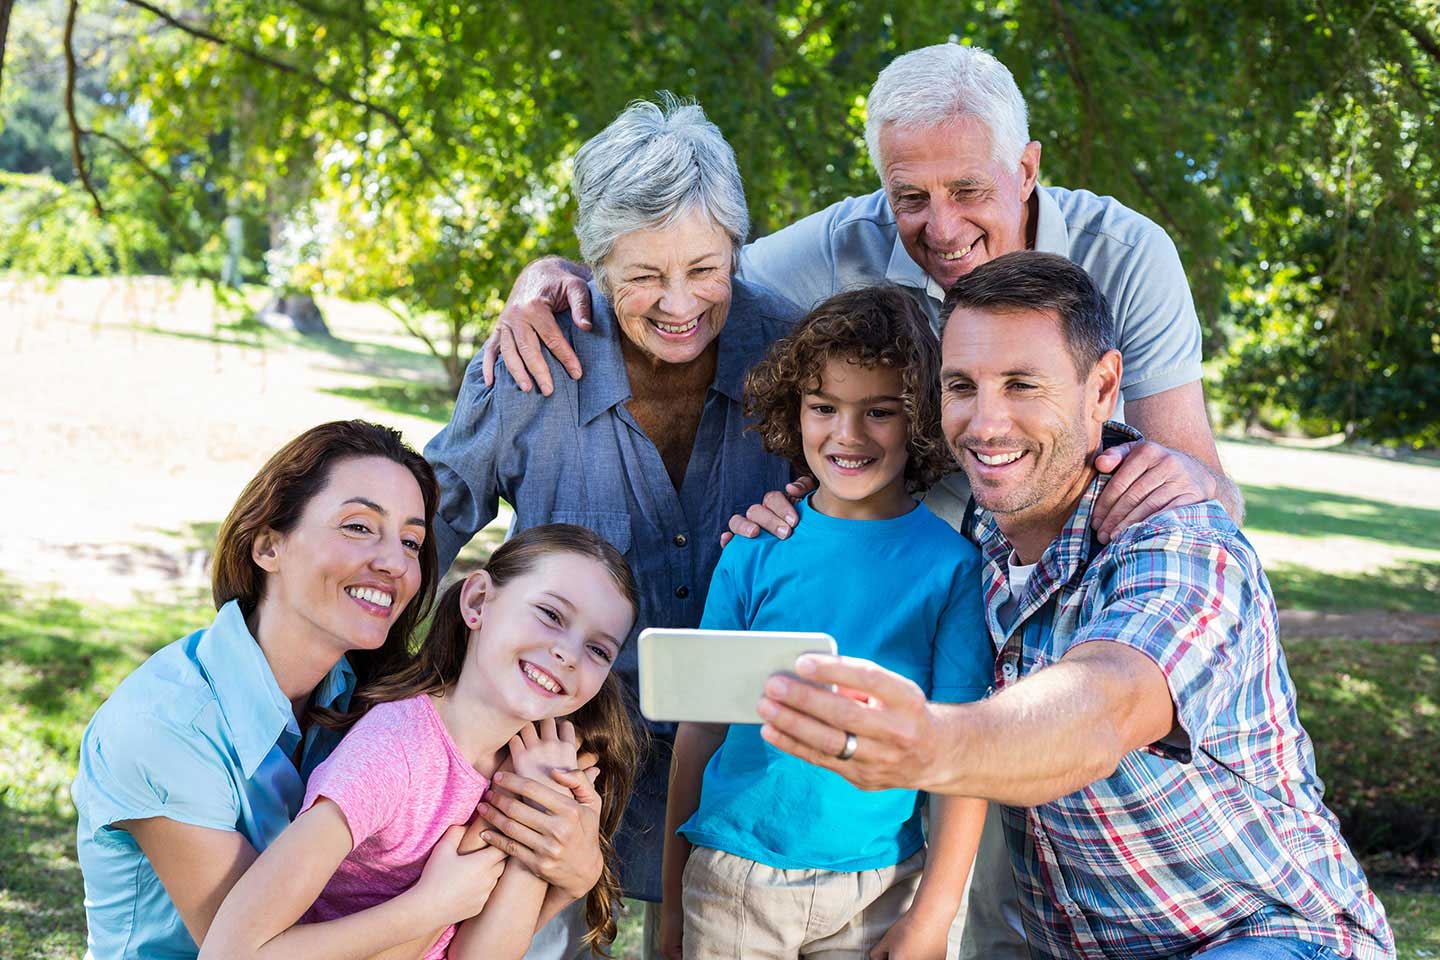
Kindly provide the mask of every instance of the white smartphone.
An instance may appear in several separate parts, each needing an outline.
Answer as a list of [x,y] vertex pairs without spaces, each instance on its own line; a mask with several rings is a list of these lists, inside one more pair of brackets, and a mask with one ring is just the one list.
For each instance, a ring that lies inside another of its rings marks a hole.
[[792,675],[796,658],[805,653],[836,654],[836,640],[824,633],[647,628],[638,637],[640,712],[650,720],[753,724],[763,722],[755,710],[767,679],[778,672]]

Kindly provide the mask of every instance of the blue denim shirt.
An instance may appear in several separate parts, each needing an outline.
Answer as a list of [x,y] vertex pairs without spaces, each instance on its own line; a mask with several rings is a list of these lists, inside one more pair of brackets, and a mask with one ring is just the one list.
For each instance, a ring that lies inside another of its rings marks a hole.
[[[304,735],[299,770],[290,759],[303,739],[291,707],[247,626],[236,600],[221,607],[212,625],[164,647],[127,677],[97,712],[84,733],[72,795],[78,813],[77,848],[84,881],[89,956],[99,960],[127,958],[194,958],[199,951],[150,863],[130,833],[112,826],[118,821],[162,817],[190,825],[239,832],[260,852],[291,822],[303,799],[305,779],[339,742],[339,734],[313,724]],[[343,656],[313,692],[315,704],[346,710],[356,676]]]
[[[743,376],[798,319],[798,308],[764,289],[736,280],[727,322],[719,333],[716,376],[707,394],[686,474],[677,494],[658,452],[625,406],[632,394],[621,350],[621,333],[609,302],[591,282],[593,330],[576,332],[567,315],[559,320],[583,367],[585,376],[574,382],[547,352],[555,389],[549,398],[519,389],[501,361],[492,387],[485,387],[478,355],[470,366],[450,423],[426,446],[425,453],[440,481],[441,497],[434,528],[441,569],[447,569],[463,545],[496,516],[500,497],[515,508],[515,530],[556,522],[579,524],[601,534],[622,552],[635,574],[642,598],[634,634],[646,626],[698,627],[728,519],[791,479],[791,465],[765,453],[742,411]],[[639,775],[618,843],[627,894],[658,901],[671,725],[650,725],[658,744]],[[627,642],[613,669],[634,694],[637,680],[636,650]]]

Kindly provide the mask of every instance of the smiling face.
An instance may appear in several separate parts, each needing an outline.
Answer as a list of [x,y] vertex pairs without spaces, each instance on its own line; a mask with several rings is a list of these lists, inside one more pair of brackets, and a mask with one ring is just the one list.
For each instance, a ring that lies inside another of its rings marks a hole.
[[934,127],[883,127],[878,138],[883,181],[904,249],[925,272],[944,288],[979,265],[1007,253],[1025,249],[1029,201],[1039,172],[1040,143],[1030,142],[1015,165],[998,164],[991,156],[991,136],[984,122],[973,116],[961,116]]
[[1120,374],[1119,353],[1111,350],[1085,375],[1079,374],[1057,318],[1048,312],[1029,310],[983,310],[959,307],[947,318],[942,341],[941,403],[943,432],[970,481],[977,504],[989,510],[1027,563],[1037,559],[1025,546],[1046,544],[1059,532],[1093,473],[1088,460],[1099,445],[1103,425],[1114,410]]
[[480,694],[487,702],[514,719],[532,721],[571,714],[595,695],[606,678],[634,621],[635,611],[605,566],[594,558],[570,552],[552,552],[541,557],[530,570],[497,586],[484,571],[471,575],[460,597],[463,617],[478,616],[478,624],[471,629],[464,670],[479,678]]
[[612,304],[623,335],[647,354],[665,363],[681,364],[697,359],[714,340],[726,322],[730,303],[733,248],[729,235],[703,212],[695,210],[665,228],[633,231],[618,238],[603,263]]
[[289,635],[298,630],[311,631],[340,650],[379,648],[421,584],[420,547],[425,537],[425,505],[419,485],[407,467],[382,457],[363,457],[339,461],[331,469],[325,485],[308,501],[296,525],[284,535],[268,529],[256,537],[251,556],[266,574],[261,603],[261,620],[272,620]]
[[814,389],[801,395],[799,421],[802,446],[806,462],[819,483],[812,504],[826,515],[850,519],[887,519],[902,515],[913,507],[914,500],[906,493],[905,470],[908,460],[908,423],[903,404],[903,383],[900,371],[882,366],[864,366],[839,358],[829,358]]

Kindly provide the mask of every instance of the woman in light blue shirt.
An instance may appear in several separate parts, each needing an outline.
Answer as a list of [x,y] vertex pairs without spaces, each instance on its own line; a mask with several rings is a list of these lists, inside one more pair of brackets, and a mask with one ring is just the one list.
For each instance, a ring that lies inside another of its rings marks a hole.
[[[89,958],[194,958],[222,900],[253,860],[289,824],[303,798],[305,779],[338,742],[339,734],[318,721],[346,710],[355,684],[388,672],[408,656],[407,639],[430,605],[438,575],[430,533],[438,495],[432,469],[395,431],[358,420],[314,427],[282,448],[247,486],[219,531],[213,565],[213,594],[219,612],[211,625],[163,648],[129,676],[99,710],[84,734],[72,795],[78,812],[77,846],[85,883]],[[377,938],[373,927],[335,920],[336,955],[368,955],[395,946],[394,957],[420,956],[444,913],[483,896],[481,871],[456,856],[453,848],[435,852],[413,898],[420,906]],[[582,838],[567,848],[582,862],[593,838]]]

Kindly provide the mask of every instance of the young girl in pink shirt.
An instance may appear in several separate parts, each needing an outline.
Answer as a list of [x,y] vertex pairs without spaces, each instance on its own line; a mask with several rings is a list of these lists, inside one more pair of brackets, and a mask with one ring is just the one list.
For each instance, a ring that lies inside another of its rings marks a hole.
[[[330,758],[311,775],[300,814],[233,887],[203,942],[201,959],[287,957],[296,923],[370,924],[374,933],[361,954],[339,948],[334,956],[382,956],[390,960],[521,957],[538,925],[572,899],[481,839],[483,819],[465,831],[474,814],[524,823],[535,807],[544,808],[547,789],[585,805],[598,814],[602,875],[587,897],[588,944],[595,948],[613,941],[620,888],[611,858],[611,841],[624,807],[640,751],[611,668],[638,609],[635,583],[622,555],[596,534],[579,526],[552,524],[526,530],[498,548],[484,569],[451,586],[439,600],[433,623],[419,651],[356,692],[352,712],[335,720],[355,723]],[[495,882],[484,901],[443,908],[427,860],[434,848],[493,859]],[[508,775],[530,778],[529,802],[485,802],[492,779]],[[384,603],[384,594],[367,592],[362,601]],[[333,937],[337,947],[355,936]]]

